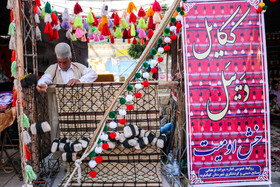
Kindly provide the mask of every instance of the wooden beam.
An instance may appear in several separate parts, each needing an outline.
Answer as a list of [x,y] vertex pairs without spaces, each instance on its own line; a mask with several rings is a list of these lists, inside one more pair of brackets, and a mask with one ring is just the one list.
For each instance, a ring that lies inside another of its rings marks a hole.
[[170,81],[168,82],[159,82],[159,89],[176,89],[178,87],[179,83],[175,81]]

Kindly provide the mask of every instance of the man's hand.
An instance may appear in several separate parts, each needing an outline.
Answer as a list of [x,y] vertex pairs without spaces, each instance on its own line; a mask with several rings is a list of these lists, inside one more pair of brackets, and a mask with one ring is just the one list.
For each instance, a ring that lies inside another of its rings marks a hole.
[[42,85],[37,85],[36,88],[39,93],[46,93],[47,92],[47,88],[45,84],[40,84]]
[[74,86],[75,84],[80,82],[80,80],[76,79],[72,79],[68,81],[67,85],[70,86]]

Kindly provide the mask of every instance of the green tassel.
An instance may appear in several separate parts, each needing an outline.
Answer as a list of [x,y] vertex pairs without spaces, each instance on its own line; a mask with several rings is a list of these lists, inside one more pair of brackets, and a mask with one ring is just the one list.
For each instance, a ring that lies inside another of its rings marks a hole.
[[11,73],[12,75],[10,76],[15,77],[17,76],[17,63],[15,60],[11,65]]
[[121,23],[121,27],[125,29],[129,27],[125,19],[123,18]]
[[131,27],[131,36],[135,36],[136,35],[135,26],[132,22]]
[[91,12],[89,12],[86,20],[87,24],[92,25],[90,24],[94,23],[94,19],[92,14],[92,10],[89,11]]
[[82,30],[83,28],[83,24],[81,19],[80,16],[76,15],[76,17],[73,25],[75,28],[80,27]]
[[92,32],[96,31],[96,27],[94,26],[91,27]]
[[146,27],[145,20],[141,17],[138,22],[138,26],[141,30],[141,28],[145,28]]
[[98,143],[99,145],[102,141],[100,138],[98,141]]
[[23,125],[25,128],[29,128],[30,126],[29,120],[27,116],[26,116],[24,113],[22,117],[23,121]]
[[72,41],[77,41],[77,37],[76,39],[74,32],[72,36]]
[[31,182],[37,178],[37,177],[35,173],[30,165],[26,165],[25,167],[26,177],[26,181],[27,183]]
[[15,34],[15,23],[13,22],[11,22],[9,26],[8,32],[8,36],[9,34],[10,36]]
[[45,8],[43,8],[41,12],[41,19],[44,19],[46,12],[45,13]]
[[57,17],[59,17],[58,13],[55,9],[54,12],[55,13]]
[[52,13],[51,6],[49,2],[47,2],[45,6],[45,13],[49,13],[50,15]]
[[117,27],[115,32],[114,35],[114,36],[118,38],[122,38],[122,32],[120,27]]
[[148,28],[149,19],[151,18],[148,18],[146,22],[146,28]]

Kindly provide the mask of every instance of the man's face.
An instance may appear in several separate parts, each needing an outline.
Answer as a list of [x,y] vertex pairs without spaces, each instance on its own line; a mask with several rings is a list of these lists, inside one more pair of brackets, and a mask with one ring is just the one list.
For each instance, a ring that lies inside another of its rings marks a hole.
[[66,71],[70,68],[71,64],[71,59],[69,58],[61,59],[57,58],[57,61],[60,68],[64,71]]
[[279,83],[276,83],[273,87],[274,90],[278,91],[279,89]]

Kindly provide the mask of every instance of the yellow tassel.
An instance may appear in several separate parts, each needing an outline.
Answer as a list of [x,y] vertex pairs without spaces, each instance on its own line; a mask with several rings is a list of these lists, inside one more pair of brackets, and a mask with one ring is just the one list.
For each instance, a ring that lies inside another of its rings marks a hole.
[[178,14],[178,12],[176,10],[173,16],[174,17],[176,18]]
[[154,14],[154,12],[152,8],[150,7],[146,13],[146,17],[152,17]]
[[127,13],[129,13],[133,12],[134,9],[137,13],[137,9],[134,3],[132,2],[131,2],[128,4]]
[[103,16],[102,19],[102,23],[101,21],[102,26],[105,24],[109,24],[109,22],[107,18],[107,16]]

